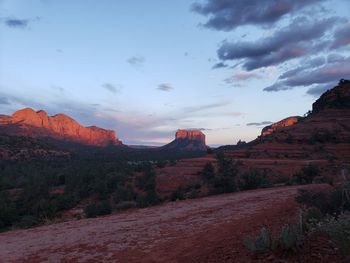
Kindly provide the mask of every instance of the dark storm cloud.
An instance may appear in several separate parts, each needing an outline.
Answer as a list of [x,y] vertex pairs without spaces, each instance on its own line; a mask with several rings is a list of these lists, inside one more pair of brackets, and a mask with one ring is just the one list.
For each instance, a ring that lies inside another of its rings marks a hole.
[[12,28],[19,28],[23,29],[28,27],[29,23],[29,19],[22,19],[10,18],[6,18],[4,21],[5,25]]
[[169,83],[163,83],[158,85],[157,89],[163,91],[170,91],[174,89],[172,85]]
[[[326,47],[326,41],[322,41],[321,39],[329,29],[330,29],[338,22],[342,20],[338,16],[316,21],[311,21],[304,17],[298,17],[289,25],[275,32],[272,36],[250,42],[246,41],[232,42],[225,41],[221,45],[217,52],[218,56],[221,60],[236,60],[243,59],[243,69],[251,70],[272,65],[279,64],[291,59],[300,57],[317,52]],[[318,43],[314,43],[312,42],[317,39]]]
[[114,85],[110,83],[104,83],[102,86],[102,87],[112,93],[117,93],[119,91],[118,87],[117,87]]
[[264,126],[272,124],[274,122],[268,121],[262,121],[264,122],[249,123],[245,124],[248,126]]
[[228,66],[228,65],[222,62],[218,62],[220,63],[216,63],[212,68],[212,69],[227,68]]
[[315,3],[320,3],[325,1],[323,0],[234,0],[236,1],[228,0],[208,0],[203,3],[194,3],[190,9],[195,12],[209,17],[208,21],[204,24],[206,27],[218,30],[228,31],[234,29],[239,26],[246,25],[263,25],[272,24],[280,19],[285,15],[302,9]]

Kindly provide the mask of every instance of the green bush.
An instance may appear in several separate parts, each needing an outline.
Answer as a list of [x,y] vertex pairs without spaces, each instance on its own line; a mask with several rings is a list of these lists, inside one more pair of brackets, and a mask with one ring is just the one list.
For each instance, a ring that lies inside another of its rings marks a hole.
[[318,229],[318,231],[320,231],[329,235],[332,240],[336,242],[336,243],[341,249],[343,253],[349,255],[350,253],[350,213],[348,212],[346,213],[340,214],[338,218],[333,217],[329,217],[319,224]]
[[274,246],[272,237],[270,233],[266,228],[262,228],[260,235],[258,235],[255,239],[250,236],[249,235],[244,238],[244,244],[248,250],[254,253],[265,253],[271,250],[273,250]]
[[111,214],[112,210],[110,204],[107,200],[103,201],[99,201],[101,202],[91,204],[85,207],[84,212],[88,218],[95,217],[103,215]]
[[239,184],[240,189],[245,190],[258,189],[256,188],[266,187],[270,185],[272,185],[271,184],[264,171],[258,169],[252,168],[250,170],[246,172],[240,177]]
[[265,253],[279,249],[286,253],[296,252],[303,244],[303,239],[302,234],[297,226],[291,225],[284,225],[278,237],[273,237],[270,233],[267,228],[262,228],[260,235],[258,235],[255,239],[248,235],[244,239],[244,244],[247,249],[251,252],[256,253]]
[[134,201],[124,201],[120,202],[114,207],[118,210],[124,210],[137,207],[137,203]]
[[313,182],[314,178],[321,175],[321,171],[320,170],[317,166],[311,164],[309,165],[304,167],[299,171],[292,175],[292,184],[310,184]]
[[201,175],[204,181],[211,181],[215,176],[214,166],[211,164],[213,163],[207,162],[201,172]]
[[347,197],[346,193],[348,190],[348,186],[339,187],[335,188],[331,191],[307,190],[300,189],[296,197],[296,201],[309,207],[314,207],[320,210],[324,214],[338,214],[346,210],[350,211],[350,201]]

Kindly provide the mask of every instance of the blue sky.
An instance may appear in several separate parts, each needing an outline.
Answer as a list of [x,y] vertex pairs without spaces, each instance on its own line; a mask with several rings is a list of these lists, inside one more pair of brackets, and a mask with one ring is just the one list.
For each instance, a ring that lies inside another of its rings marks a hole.
[[350,33],[349,17],[350,1],[342,0],[310,0],[300,1],[284,0],[190,1],[186,0],[170,1],[152,0],[148,1],[76,0],[0,0],[0,114],[10,114],[19,108],[31,107],[37,110],[44,109],[50,114],[66,113],[84,125],[94,125],[116,130],[118,136],[123,142],[133,144],[160,144],[170,142],[178,128],[201,128],[206,135],[208,145],[232,144],[240,140],[252,140],[259,134],[263,126],[257,124],[273,122],[292,115],[302,115],[310,109],[312,103],[325,89],[333,87],[341,77],[350,78],[350,62],[349,55]]

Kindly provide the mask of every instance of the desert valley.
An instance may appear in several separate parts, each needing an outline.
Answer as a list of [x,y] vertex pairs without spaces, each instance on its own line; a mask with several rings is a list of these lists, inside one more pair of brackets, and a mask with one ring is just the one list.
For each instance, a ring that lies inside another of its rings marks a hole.
[[[302,246],[297,254],[285,255],[282,247],[267,253],[257,254],[244,247],[244,238],[249,235],[258,235],[261,228],[267,227],[275,236],[285,224],[297,224],[301,213],[310,216],[306,207],[314,205],[319,213],[350,208],[350,202],[345,195],[332,200],[333,192],[344,184],[350,167],[350,81],[340,80],[339,85],[324,93],[312,106],[312,110],[305,116],[294,116],[263,128],[260,136],[253,141],[212,148],[205,145],[205,134],[198,130],[178,130],[173,141],[161,147],[130,147],[122,143],[114,132],[96,127],[83,127],[69,117],[62,114],[49,117],[44,110],[36,111],[29,108],[17,111],[11,116],[2,115],[0,119],[1,193],[1,228],[6,231],[0,235],[0,262],[51,262],[52,257],[58,262],[102,262],[246,262],[250,261],[269,262],[316,262],[324,259],[333,262],[343,262],[345,258],[337,241],[323,234],[304,237]],[[307,194],[320,196],[320,201],[312,201],[314,197],[299,197],[305,205],[298,204],[294,197]],[[35,227],[26,231],[19,228]],[[332,202],[339,202],[339,208]]]
[[0,0],[0,263],[273,263],[350,263],[350,0],[231,0],[149,1],[79,0],[69,1],[37,0]]

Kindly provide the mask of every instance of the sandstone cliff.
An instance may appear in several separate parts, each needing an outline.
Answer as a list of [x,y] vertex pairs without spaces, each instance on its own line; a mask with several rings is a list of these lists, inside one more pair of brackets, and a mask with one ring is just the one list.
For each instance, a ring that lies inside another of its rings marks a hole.
[[46,112],[42,110],[38,111],[37,112],[30,108],[26,108],[15,112],[12,116],[0,115],[0,133],[15,135],[27,136],[37,138],[46,137],[66,141],[71,141],[77,143],[88,145],[96,146],[119,145],[121,143],[116,136],[114,131],[110,130],[107,130],[93,126],[89,127],[85,127],[81,125],[73,119],[68,116],[63,114],[59,114],[52,116],[48,116]]
[[205,143],[205,135],[199,130],[190,130],[178,129],[175,135],[175,140],[174,140],[170,143],[162,147],[162,148],[167,149],[177,149],[181,150],[198,151],[206,151],[207,147]]
[[291,126],[298,122],[298,120],[301,118],[298,116],[293,116],[284,119],[278,122],[274,123],[271,125],[264,127],[261,133],[261,136],[265,136],[270,134],[277,130],[278,129],[285,127]]

